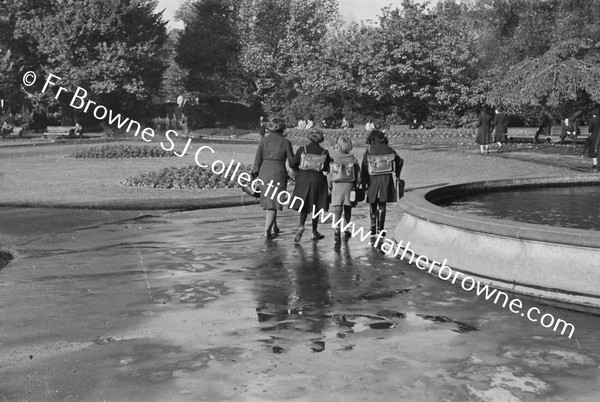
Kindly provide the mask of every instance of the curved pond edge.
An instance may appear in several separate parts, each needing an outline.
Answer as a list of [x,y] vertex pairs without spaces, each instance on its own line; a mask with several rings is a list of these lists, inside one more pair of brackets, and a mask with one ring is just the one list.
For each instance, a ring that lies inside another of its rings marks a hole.
[[483,283],[504,290],[545,299],[575,309],[596,310],[600,305],[600,232],[596,231],[540,225],[474,215],[455,211],[435,205],[434,203],[461,195],[486,192],[532,188],[600,185],[600,175],[584,174],[564,177],[533,177],[475,182],[411,191],[399,203],[404,213],[394,232],[395,241],[409,242],[416,255],[424,255],[436,261],[448,260],[447,266],[479,279]]

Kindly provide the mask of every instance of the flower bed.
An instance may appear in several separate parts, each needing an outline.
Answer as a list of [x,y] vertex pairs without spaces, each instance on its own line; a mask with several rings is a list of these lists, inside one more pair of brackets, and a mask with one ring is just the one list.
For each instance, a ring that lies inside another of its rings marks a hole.
[[[169,167],[161,169],[157,171],[145,173],[135,176],[128,177],[121,183],[128,186],[147,188],[182,189],[212,189],[235,188],[241,188],[236,179],[234,182],[222,175],[215,174],[208,168],[202,168],[195,164],[183,167]],[[241,165],[236,177],[243,172],[251,173],[252,167],[245,165]],[[294,181],[290,171],[290,178],[287,184],[293,184]]]
[[[240,187],[237,183],[214,173],[209,169],[202,168],[196,165],[191,165],[183,167],[169,167],[161,169],[157,171],[145,173],[137,176],[127,177],[121,184],[135,187],[176,189],[207,189],[230,188]],[[251,172],[251,167],[242,165],[239,172]]]
[[104,158],[108,159],[113,158],[139,158],[162,157],[167,157],[174,156],[173,152],[164,151],[162,148],[154,146],[145,146],[126,144],[119,144],[117,145],[107,145],[89,148],[78,151],[69,156],[73,158]]

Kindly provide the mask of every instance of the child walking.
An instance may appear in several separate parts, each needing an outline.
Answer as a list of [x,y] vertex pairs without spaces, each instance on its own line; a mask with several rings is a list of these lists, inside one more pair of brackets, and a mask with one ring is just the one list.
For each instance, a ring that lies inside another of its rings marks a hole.
[[[360,175],[360,167],[357,159],[350,153],[353,147],[352,141],[347,136],[340,136],[337,140],[335,148],[330,155],[332,159],[328,176],[329,184],[329,188],[331,192],[331,203],[334,213],[334,222],[341,222],[343,212],[343,225],[339,225],[334,228],[334,239],[336,243],[341,242],[341,226],[348,225],[351,219],[352,209],[355,203],[351,198],[351,193],[359,183]],[[346,239],[352,236],[349,231],[345,231],[344,236]]]

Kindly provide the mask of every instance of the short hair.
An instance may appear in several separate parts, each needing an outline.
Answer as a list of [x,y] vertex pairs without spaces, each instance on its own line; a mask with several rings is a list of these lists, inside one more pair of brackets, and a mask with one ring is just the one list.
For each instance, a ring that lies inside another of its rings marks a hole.
[[375,143],[383,143],[387,144],[388,142],[384,132],[376,129],[376,130],[371,131],[371,132],[368,137],[367,136],[366,142],[369,146]]
[[274,133],[283,133],[286,128],[285,122],[282,118],[276,117],[267,123],[267,130]]
[[311,130],[308,135],[308,140],[314,143],[318,144],[323,142],[324,141],[324,137],[323,133],[317,130]]
[[343,153],[350,153],[353,147],[353,143],[352,142],[348,137],[344,136],[340,136],[339,138],[338,136],[337,142],[336,142],[338,150]]

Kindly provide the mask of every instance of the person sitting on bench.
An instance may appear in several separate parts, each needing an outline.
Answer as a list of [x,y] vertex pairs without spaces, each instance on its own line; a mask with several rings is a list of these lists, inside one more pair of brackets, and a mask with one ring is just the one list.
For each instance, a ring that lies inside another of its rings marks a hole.
[[0,133],[2,137],[4,137],[11,134],[13,132],[13,128],[15,128],[6,122],[8,121],[4,121],[0,130]]
[[83,129],[81,125],[77,122],[73,128],[69,130],[69,137],[78,136],[78,137],[82,137],[83,131]]
[[561,125],[561,129],[560,142],[564,144],[564,140],[568,137],[572,140],[573,144],[575,144],[575,142],[577,134],[577,130],[576,126],[573,121],[572,122],[569,118],[565,118]]

